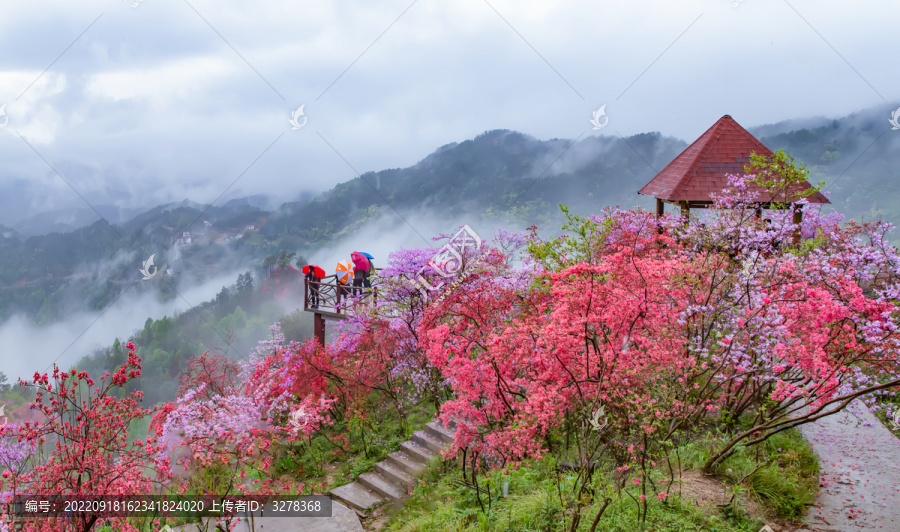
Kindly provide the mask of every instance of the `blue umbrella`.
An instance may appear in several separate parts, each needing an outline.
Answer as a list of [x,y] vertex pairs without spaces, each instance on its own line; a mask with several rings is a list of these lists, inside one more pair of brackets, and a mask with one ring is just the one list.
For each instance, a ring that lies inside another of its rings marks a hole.
[[374,259],[374,258],[371,254],[364,252],[358,252],[360,253],[366,257],[370,259]]

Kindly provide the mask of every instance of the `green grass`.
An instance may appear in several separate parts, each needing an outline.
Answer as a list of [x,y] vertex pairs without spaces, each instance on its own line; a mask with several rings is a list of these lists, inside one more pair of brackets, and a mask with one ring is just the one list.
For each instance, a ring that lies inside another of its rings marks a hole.
[[[564,487],[567,481],[565,476],[557,477],[554,460],[530,461],[527,465],[506,475],[497,472],[479,481],[491,490],[491,501],[483,494],[480,505],[473,489],[457,485],[462,473],[454,462],[431,464],[424,478],[404,508],[395,511],[386,529],[392,532],[441,531],[568,531],[572,514],[563,489],[562,499],[556,485],[561,481]],[[795,429],[775,435],[765,442],[751,448],[741,447],[713,473],[733,486],[735,492],[754,498],[772,514],[784,519],[800,519],[816,496],[818,484],[818,462],[810,447]],[[649,500],[646,531],[758,532],[764,523],[747,515],[739,503],[723,509],[701,509],[673,494],[665,501]],[[600,472],[594,482],[595,495],[590,506],[582,511],[582,517],[576,531],[587,532],[607,495],[612,499],[597,527],[597,531],[630,532],[641,530],[639,507],[631,497],[613,492],[608,476]],[[720,434],[708,434],[678,448],[683,469],[699,468],[708,458],[711,450],[722,445],[727,436]],[[500,493],[504,481],[509,482],[508,498],[501,498]]]
[[[491,485],[492,496],[489,504],[485,494],[481,498],[482,510],[473,490],[455,484],[461,477],[460,469],[443,464],[432,463],[419,486],[415,489],[412,497],[403,508],[395,511],[385,530],[393,532],[433,531],[536,532],[569,530],[571,522],[570,512],[565,508],[565,494],[561,503],[556,485],[557,481],[553,459],[530,462],[525,466],[506,475],[495,474],[484,480],[484,485]],[[708,515],[673,495],[667,503],[652,501],[649,507],[646,530],[722,532],[757,532],[763,523],[737,514]],[[610,491],[611,502],[600,521],[597,531],[632,532],[640,530],[638,505],[627,495],[620,497]],[[603,493],[598,493],[594,503],[583,511],[581,520],[576,530],[587,532],[602,503]],[[509,482],[508,498],[500,497],[503,481]]]
[[[818,460],[809,445],[794,428],[774,435],[761,444],[751,447],[739,446],[734,454],[722,463],[714,472],[732,483],[743,482],[743,487],[758,501],[771,510],[780,518],[793,519],[801,518],[805,514],[807,506],[814,502],[817,494],[819,469]],[[725,440],[724,436],[709,435],[685,446],[679,451],[684,469],[699,468],[708,459],[711,448],[721,445]]]
[[[412,433],[434,418],[434,407],[429,404],[419,404],[403,419],[394,412],[373,413],[369,420],[345,419],[326,429],[329,434],[344,433],[349,434],[349,441],[330,442],[325,436],[318,434],[304,442],[281,448],[273,464],[273,476],[287,475],[302,481],[308,486],[325,484],[324,491],[352,481],[360,474],[369,471],[390,453],[398,450],[402,442],[408,440]],[[342,446],[347,452],[340,451],[337,445]]]

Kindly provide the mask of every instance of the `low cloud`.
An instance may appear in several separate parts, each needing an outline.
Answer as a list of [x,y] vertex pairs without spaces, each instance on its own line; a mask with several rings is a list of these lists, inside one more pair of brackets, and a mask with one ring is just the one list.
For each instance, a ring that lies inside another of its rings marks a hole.
[[62,368],[67,368],[97,348],[110,346],[117,337],[123,341],[142,328],[148,318],[159,319],[166,315],[187,311],[190,307],[212,299],[222,287],[231,285],[242,270],[236,270],[196,284],[184,280],[177,288],[182,296],[167,302],[160,302],[155,292],[146,292],[136,296],[133,286],[116,302],[102,312],[78,312],[61,321],[48,326],[38,326],[25,316],[17,315],[0,325],[0,368],[13,382],[19,377],[27,379],[36,371],[45,372],[54,361]]

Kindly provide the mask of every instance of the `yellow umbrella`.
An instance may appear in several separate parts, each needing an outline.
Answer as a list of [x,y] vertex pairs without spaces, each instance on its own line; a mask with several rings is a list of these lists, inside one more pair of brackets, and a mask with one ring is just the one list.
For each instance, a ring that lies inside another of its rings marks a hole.
[[348,284],[352,278],[353,272],[353,268],[352,264],[348,261],[342,261],[337,264],[335,272],[338,281],[344,284]]

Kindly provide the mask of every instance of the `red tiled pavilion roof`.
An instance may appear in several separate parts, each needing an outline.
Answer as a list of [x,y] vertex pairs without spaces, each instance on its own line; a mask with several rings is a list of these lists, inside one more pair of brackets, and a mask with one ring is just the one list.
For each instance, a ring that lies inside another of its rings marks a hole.
[[[727,185],[726,174],[746,174],[744,167],[750,163],[750,156],[752,152],[769,157],[774,153],[726,114],[680,154],[638,192],[667,201],[711,202],[710,194],[721,192]],[[799,196],[775,198],[758,185],[751,185],[751,189],[762,202],[774,201],[789,202],[798,200]],[[822,193],[816,193],[808,198],[809,203],[830,203]],[[791,188],[791,192],[795,193],[810,188],[809,183]]]

